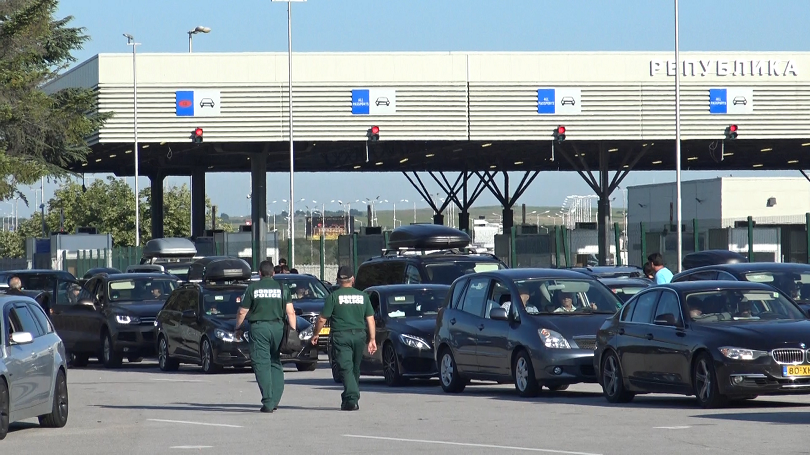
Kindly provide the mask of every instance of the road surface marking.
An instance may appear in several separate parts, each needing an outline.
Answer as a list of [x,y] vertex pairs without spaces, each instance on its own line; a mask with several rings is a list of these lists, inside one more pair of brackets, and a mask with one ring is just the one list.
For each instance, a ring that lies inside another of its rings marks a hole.
[[692,427],[690,426],[663,426],[659,427],[653,427],[653,429],[663,429],[672,430],[687,429]]
[[196,446],[189,445],[185,446],[173,446],[169,448],[172,449],[202,449],[211,448],[214,446],[201,446],[203,445]]
[[569,451],[548,449],[505,446],[486,444],[480,444],[453,442],[432,440],[410,439],[383,437],[359,435],[351,435],[347,434],[343,437],[402,442],[443,445],[448,445],[469,447],[498,449],[518,451],[538,452],[571,455],[600,455],[602,454]]
[[157,378],[153,378],[150,380],[154,381],[173,382],[210,382],[206,380],[192,379],[177,379]]
[[242,428],[242,426],[226,424],[220,424],[199,422],[187,421],[174,420],[154,419],[147,419],[148,421],[157,422],[167,423],[186,424],[191,425],[212,426],[233,428]]

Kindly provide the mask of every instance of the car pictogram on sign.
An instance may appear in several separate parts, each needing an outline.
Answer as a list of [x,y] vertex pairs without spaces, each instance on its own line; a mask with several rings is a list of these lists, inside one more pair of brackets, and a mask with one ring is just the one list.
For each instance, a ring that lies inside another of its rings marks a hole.
[[573,106],[575,105],[575,101],[573,97],[569,96],[564,96],[566,97],[562,97],[561,101],[561,105],[569,105]]
[[206,106],[208,106],[212,108],[214,107],[214,101],[210,98],[203,98],[200,102],[200,107],[202,108]]
[[390,104],[390,102],[388,98],[386,97],[378,97],[375,102],[376,106],[385,105],[385,106],[389,106]]
[[734,106],[735,105],[741,104],[742,105],[747,105],[747,101],[745,97],[743,96],[737,96],[735,97],[734,97],[732,102]]

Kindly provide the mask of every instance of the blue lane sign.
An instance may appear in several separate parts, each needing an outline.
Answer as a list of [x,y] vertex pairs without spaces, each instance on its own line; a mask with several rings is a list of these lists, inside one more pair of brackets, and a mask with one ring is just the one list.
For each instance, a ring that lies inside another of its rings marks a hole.
[[537,112],[540,114],[555,114],[555,89],[537,89],[538,99],[538,103]]
[[176,91],[176,116],[194,116],[194,91]]
[[352,115],[370,115],[370,91],[367,89],[360,89],[358,90],[352,90]]
[[728,110],[727,93],[727,89],[710,89],[710,114],[726,114]]

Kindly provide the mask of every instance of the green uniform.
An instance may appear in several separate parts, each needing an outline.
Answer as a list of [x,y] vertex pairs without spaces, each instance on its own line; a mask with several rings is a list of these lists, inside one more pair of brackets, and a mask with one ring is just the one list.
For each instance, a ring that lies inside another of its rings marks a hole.
[[247,288],[241,302],[241,307],[248,309],[247,319],[250,324],[250,336],[249,341],[250,353],[253,369],[262,394],[262,404],[269,409],[276,408],[281,398],[284,387],[283,367],[281,363],[279,350],[284,327],[283,320],[286,314],[286,304],[292,301],[288,290],[278,282],[270,277],[263,277],[259,281],[251,283]]
[[352,287],[342,287],[327,297],[321,316],[330,320],[330,339],[332,347],[332,357],[339,368],[344,388],[342,399],[342,406],[352,406],[358,403],[359,397],[359,387],[360,367],[367,339],[366,318],[374,314],[369,298],[366,294]]

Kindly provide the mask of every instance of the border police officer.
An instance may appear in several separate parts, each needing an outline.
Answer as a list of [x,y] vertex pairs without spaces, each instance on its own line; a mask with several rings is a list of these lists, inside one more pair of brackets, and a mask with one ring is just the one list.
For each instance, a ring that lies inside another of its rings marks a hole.
[[283,320],[285,313],[291,327],[296,330],[296,316],[289,291],[277,281],[273,279],[273,265],[271,261],[266,260],[261,262],[259,271],[261,278],[248,286],[242,299],[237,316],[235,337],[239,339],[244,334],[240,328],[246,317],[250,325],[249,347],[253,368],[262,396],[262,405],[261,412],[271,413],[276,409],[282,395],[284,387],[283,367],[280,358],[280,344],[284,328]]
[[[350,411],[358,410],[360,368],[364,347],[373,355],[377,349],[375,338],[376,331],[373,308],[367,295],[353,287],[354,281],[352,269],[346,265],[339,268],[337,279],[340,288],[329,295],[313,331],[312,344],[317,346],[318,336],[327,320],[331,321],[331,342],[334,361],[338,364],[344,387],[342,398],[341,410]],[[367,334],[370,340],[366,346]],[[365,330],[368,323],[368,332]]]

